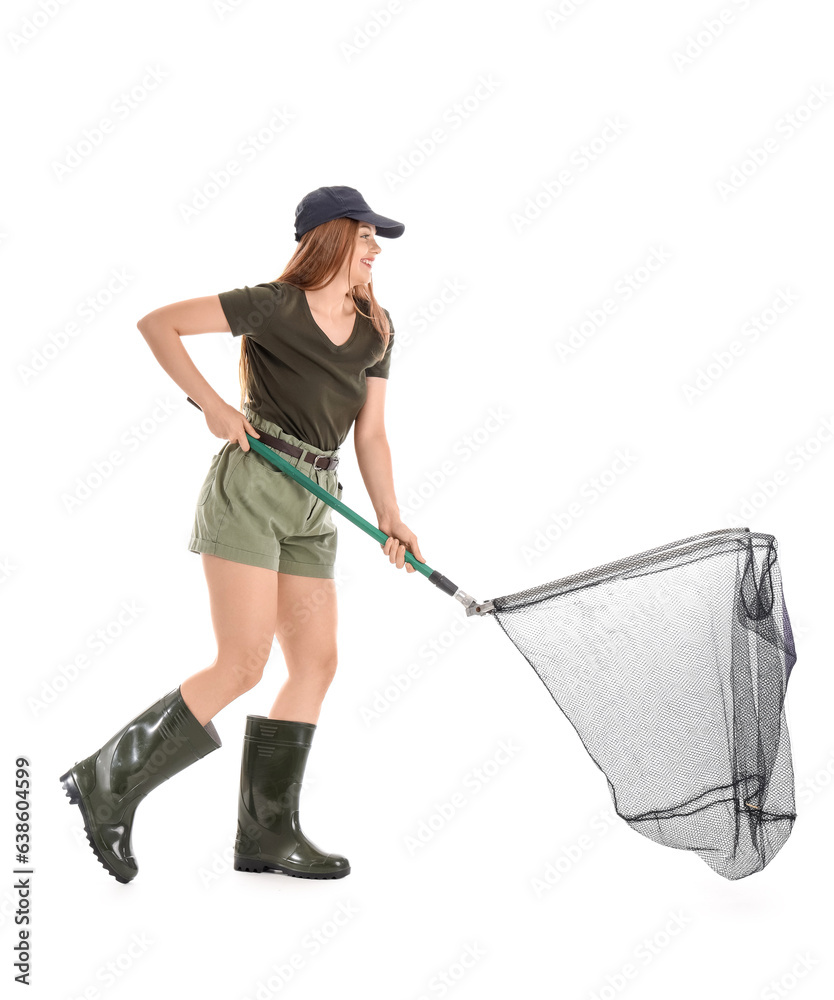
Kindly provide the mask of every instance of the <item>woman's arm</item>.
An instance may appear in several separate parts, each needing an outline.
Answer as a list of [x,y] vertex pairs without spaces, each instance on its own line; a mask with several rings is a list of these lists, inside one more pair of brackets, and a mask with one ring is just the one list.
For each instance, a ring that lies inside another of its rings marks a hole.
[[205,412],[224,402],[199,371],[181,341],[183,335],[212,332],[231,332],[217,294],[178,302],[155,309],[137,321],[137,326],[160,365],[184,392],[196,401]]
[[387,380],[380,377],[369,377],[367,381],[367,399],[354,424],[354,446],[360,471],[377,517],[379,529],[389,536],[383,547],[383,551],[398,568],[406,567],[408,572],[415,572],[413,565],[405,563],[405,552],[407,548],[419,561],[424,562],[415,534],[401,520],[394,488],[391,453],[384,426],[384,405]]
[[384,517],[399,516],[399,508],[394,489],[391,454],[384,423],[384,409],[387,380],[383,378],[371,377],[367,379],[367,398],[354,423],[354,445],[358,463],[366,488],[378,519]]
[[200,373],[181,340],[182,336],[213,332],[231,332],[217,294],[178,302],[155,309],[140,319],[137,326],[160,365],[179,387],[200,405],[210,431],[216,436],[238,442],[244,451],[250,450],[246,434],[259,437],[258,432],[240,412],[225,402]]
[[390,517],[399,517],[399,507],[394,491],[391,452],[387,439],[384,435],[361,441],[354,440],[358,464],[369,496],[378,519]]

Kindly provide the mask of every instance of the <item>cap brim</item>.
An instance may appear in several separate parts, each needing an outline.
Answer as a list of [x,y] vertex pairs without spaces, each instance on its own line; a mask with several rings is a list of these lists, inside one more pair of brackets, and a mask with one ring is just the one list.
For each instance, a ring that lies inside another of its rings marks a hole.
[[376,235],[388,238],[396,238],[402,235],[404,231],[404,224],[378,214],[372,213],[363,214],[361,218],[350,216],[351,218],[355,218],[359,221],[371,223],[376,227]]

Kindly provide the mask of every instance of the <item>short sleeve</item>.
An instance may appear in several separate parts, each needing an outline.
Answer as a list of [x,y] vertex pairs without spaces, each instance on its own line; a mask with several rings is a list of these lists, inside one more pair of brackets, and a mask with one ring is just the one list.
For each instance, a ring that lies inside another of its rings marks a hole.
[[387,310],[383,308],[389,323],[390,334],[387,348],[383,357],[372,366],[364,370],[366,377],[375,377],[388,378],[390,369],[392,350],[394,342],[394,328],[389,314]]
[[233,336],[245,335],[258,339],[270,326],[272,318],[283,300],[284,292],[281,282],[266,282],[251,286],[246,286],[219,293],[219,299]]

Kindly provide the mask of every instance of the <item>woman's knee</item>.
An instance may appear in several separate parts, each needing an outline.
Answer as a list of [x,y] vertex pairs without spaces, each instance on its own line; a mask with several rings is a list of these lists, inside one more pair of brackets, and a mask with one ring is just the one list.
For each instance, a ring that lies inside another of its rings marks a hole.
[[329,686],[335,675],[338,663],[338,656],[334,653],[327,656],[320,657],[313,661],[295,664],[287,664],[288,674],[292,680],[299,680],[307,684],[312,684],[325,689]]
[[217,657],[216,666],[231,679],[236,690],[242,693],[256,686],[262,678],[266,664],[269,658],[271,645],[263,645],[243,650],[220,650]]
[[338,660],[335,654],[322,663],[319,676],[322,682],[328,687],[334,678],[338,664]]

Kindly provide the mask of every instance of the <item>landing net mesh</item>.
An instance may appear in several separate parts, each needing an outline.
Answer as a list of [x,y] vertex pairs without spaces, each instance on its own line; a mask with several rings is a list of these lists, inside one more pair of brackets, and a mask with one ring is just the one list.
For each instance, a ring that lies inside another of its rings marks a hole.
[[694,852],[724,878],[739,879],[763,869],[789,838],[795,817],[794,775],[783,700],[797,654],[783,595],[775,537],[743,529],[727,529],[685,539],[493,601],[495,619],[535,671],[578,734],[591,757],[605,775],[617,814],[637,832],[663,845]]

